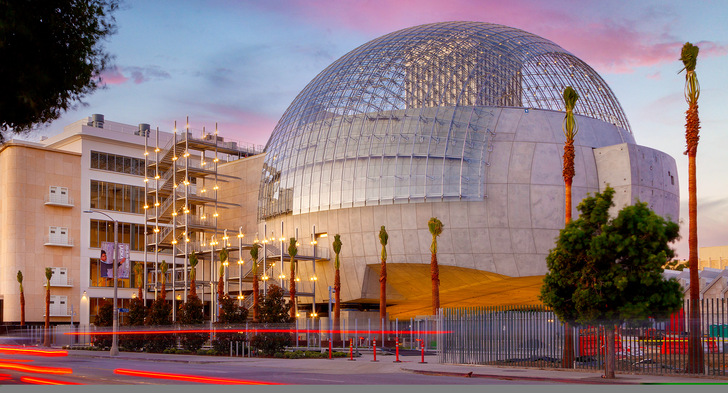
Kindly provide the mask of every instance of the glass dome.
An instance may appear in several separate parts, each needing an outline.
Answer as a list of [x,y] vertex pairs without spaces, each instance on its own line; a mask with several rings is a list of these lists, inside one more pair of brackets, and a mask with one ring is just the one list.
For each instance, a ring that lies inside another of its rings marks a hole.
[[445,22],[417,26],[388,34],[363,45],[334,62],[311,81],[295,99],[283,115],[268,141],[259,200],[259,220],[287,213],[298,214],[354,206],[456,199],[482,199],[484,195],[484,175],[493,127],[493,109],[501,107],[517,107],[563,111],[562,90],[572,85],[580,95],[574,113],[605,121],[631,133],[626,116],[609,87],[591,67],[551,41],[515,28],[480,22]]

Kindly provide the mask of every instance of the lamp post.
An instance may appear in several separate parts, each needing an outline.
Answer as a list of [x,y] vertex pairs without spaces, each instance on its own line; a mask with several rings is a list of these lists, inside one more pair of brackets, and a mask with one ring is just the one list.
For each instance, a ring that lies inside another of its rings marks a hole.
[[87,210],[83,213],[98,213],[105,216],[114,222],[114,242],[113,271],[114,292],[113,301],[113,312],[112,335],[112,345],[110,351],[110,356],[118,356],[119,352],[118,345],[118,316],[117,293],[118,289],[117,276],[118,246],[118,221],[114,219],[104,212],[93,210]]
[[238,240],[239,246],[238,251],[239,249],[239,258],[238,262],[239,268],[239,285],[238,296],[239,306],[242,307],[242,302],[243,298],[242,291],[242,269],[244,261],[243,258],[243,254],[242,239],[244,235],[242,231],[242,225],[239,228]]

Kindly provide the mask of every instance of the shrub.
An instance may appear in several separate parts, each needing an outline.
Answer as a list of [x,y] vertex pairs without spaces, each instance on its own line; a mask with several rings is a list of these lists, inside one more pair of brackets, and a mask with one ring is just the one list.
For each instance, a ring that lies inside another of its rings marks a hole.
[[[105,301],[99,306],[99,310],[95,322],[95,326],[102,327],[109,327],[113,325],[113,305],[110,303]],[[96,347],[101,349],[110,348],[112,344],[112,335],[93,335],[93,345]]]

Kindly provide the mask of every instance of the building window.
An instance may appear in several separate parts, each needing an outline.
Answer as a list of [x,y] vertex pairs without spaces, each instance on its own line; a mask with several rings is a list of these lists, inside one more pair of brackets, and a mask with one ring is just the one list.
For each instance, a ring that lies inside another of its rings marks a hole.
[[144,176],[145,160],[140,158],[130,157],[101,152],[91,151],[91,168],[94,169],[106,170],[121,173],[139,176]]
[[[104,264],[97,258],[92,258],[89,260],[90,266],[89,265],[90,278],[89,287],[113,287],[113,279],[111,278],[101,277],[100,272]],[[136,275],[134,267],[138,263],[143,263],[143,261],[131,261],[129,278],[120,278],[118,281],[118,288],[136,288]],[[153,274],[147,277],[148,282],[153,282]],[[147,267],[153,267],[153,263],[147,263]]]
[[49,233],[44,245],[67,246],[73,246],[73,242],[71,238],[69,238],[68,232],[68,228],[62,227],[51,226],[49,229]]
[[[143,251],[144,245],[145,226],[143,224],[121,223],[118,223],[118,237],[117,241],[120,243],[129,243],[131,251]],[[97,220],[93,219],[90,222],[90,248],[99,248],[102,242],[114,242],[114,226],[112,221]],[[152,226],[147,226],[147,233],[152,233]]]
[[144,188],[130,185],[111,183],[95,180],[91,180],[90,187],[90,205],[92,209],[109,210],[128,213],[133,213],[140,214],[144,212],[145,195]]

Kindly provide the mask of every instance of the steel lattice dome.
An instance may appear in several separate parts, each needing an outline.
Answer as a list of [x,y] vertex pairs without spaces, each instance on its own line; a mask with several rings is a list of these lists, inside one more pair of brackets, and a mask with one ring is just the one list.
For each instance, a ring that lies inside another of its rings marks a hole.
[[267,145],[260,193],[259,220],[287,213],[305,213],[346,207],[430,200],[480,199],[484,197],[484,173],[493,134],[489,108],[517,107],[558,111],[563,111],[562,91],[572,85],[580,95],[574,113],[613,124],[631,137],[630,126],[619,103],[603,79],[587,64],[551,41],[516,28],[481,22],[446,22],[416,26],[388,34],[362,45],[336,61],[314,78],[293,101],[276,126]]

